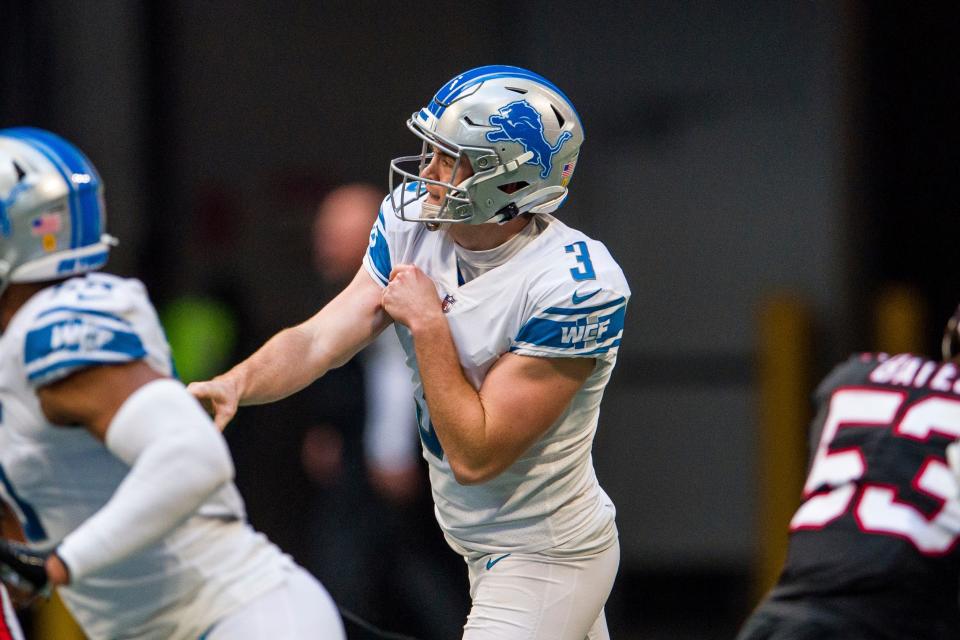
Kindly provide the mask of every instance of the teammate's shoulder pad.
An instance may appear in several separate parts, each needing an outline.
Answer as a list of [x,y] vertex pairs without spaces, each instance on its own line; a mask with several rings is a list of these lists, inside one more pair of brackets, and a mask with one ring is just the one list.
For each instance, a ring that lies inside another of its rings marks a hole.
[[84,277],[71,279],[44,292],[44,297],[32,309],[26,325],[23,347],[23,361],[29,382],[36,386],[42,386],[63,378],[80,369],[91,366],[128,362],[142,358],[147,354],[135,323],[136,309],[148,303],[144,287],[139,281],[123,279],[102,274],[91,274]]

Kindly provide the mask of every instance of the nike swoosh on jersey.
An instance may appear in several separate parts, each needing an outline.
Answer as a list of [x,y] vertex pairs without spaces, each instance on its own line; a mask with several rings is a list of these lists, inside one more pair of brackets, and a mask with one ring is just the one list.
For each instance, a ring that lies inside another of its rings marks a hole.
[[591,298],[601,292],[602,288],[594,291],[581,296],[575,291],[572,296],[573,304],[579,304]]
[[486,566],[487,570],[494,568],[492,567],[505,558],[512,554],[508,553],[506,554],[494,559],[492,558],[487,560]]

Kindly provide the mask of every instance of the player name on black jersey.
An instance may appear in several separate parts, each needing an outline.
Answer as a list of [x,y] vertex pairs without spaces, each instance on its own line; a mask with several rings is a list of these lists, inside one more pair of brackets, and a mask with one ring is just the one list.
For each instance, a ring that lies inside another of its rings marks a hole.
[[884,354],[875,355],[880,364],[869,374],[869,380],[874,383],[916,388],[926,388],[934,391],[960,394],[960,369],[953,363],[932,361],[919,356],[908,354],[901,354],[891,357]]

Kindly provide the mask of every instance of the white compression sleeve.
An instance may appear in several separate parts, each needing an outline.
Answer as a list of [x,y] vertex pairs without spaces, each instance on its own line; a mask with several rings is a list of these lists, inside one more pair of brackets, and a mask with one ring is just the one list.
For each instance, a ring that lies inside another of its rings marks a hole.
[[181,383],[166,378],[148,383],[129,396],[117,412],[106,431],[106,447],[132,468],[104,506],[65,538],[56,552],[69,568],[72,582],[81,579],[142,549],[165,536],[201,506],[208,497],[233,477],[233,465],[225,440],[204,411]]

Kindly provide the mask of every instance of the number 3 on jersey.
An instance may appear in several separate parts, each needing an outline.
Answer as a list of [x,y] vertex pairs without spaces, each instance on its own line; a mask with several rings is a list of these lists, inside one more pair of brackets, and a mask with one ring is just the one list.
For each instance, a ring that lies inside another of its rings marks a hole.
[[596,279],[596,275],[594,269],[585,241],[579,241],[563,247],[567,253],[574,253],[578,266],[570,270],[573,280],[577,282]]
[[[841,516],[848,510],[857,491],[857,482],[866,473],[868,461],[860,447],[851,447],[831,452],[829,448],[840,428],[847,426],[891,428],[894,436],[923,442],[935,435],[960,439],[960,400],[943,397],[922,398],[909,406],[898,422],[893,423],[907,397],[904,392],[861,388],[838,389],[832,396],[819,445],[804,488],[804,502],[791,521],[791,530],[820,529]],[[924,555],[942,555],[949,551],[960,536],[960,506],[956,502],[958,491],[957,483],[949,467],[936,457],[928,457],[912,479],[912,487],[944,503],[931,518],[900,498],[898,489],[890,485],[865,483],[854,509],[854,517],[864,532],[897,536],[908,540]]]

